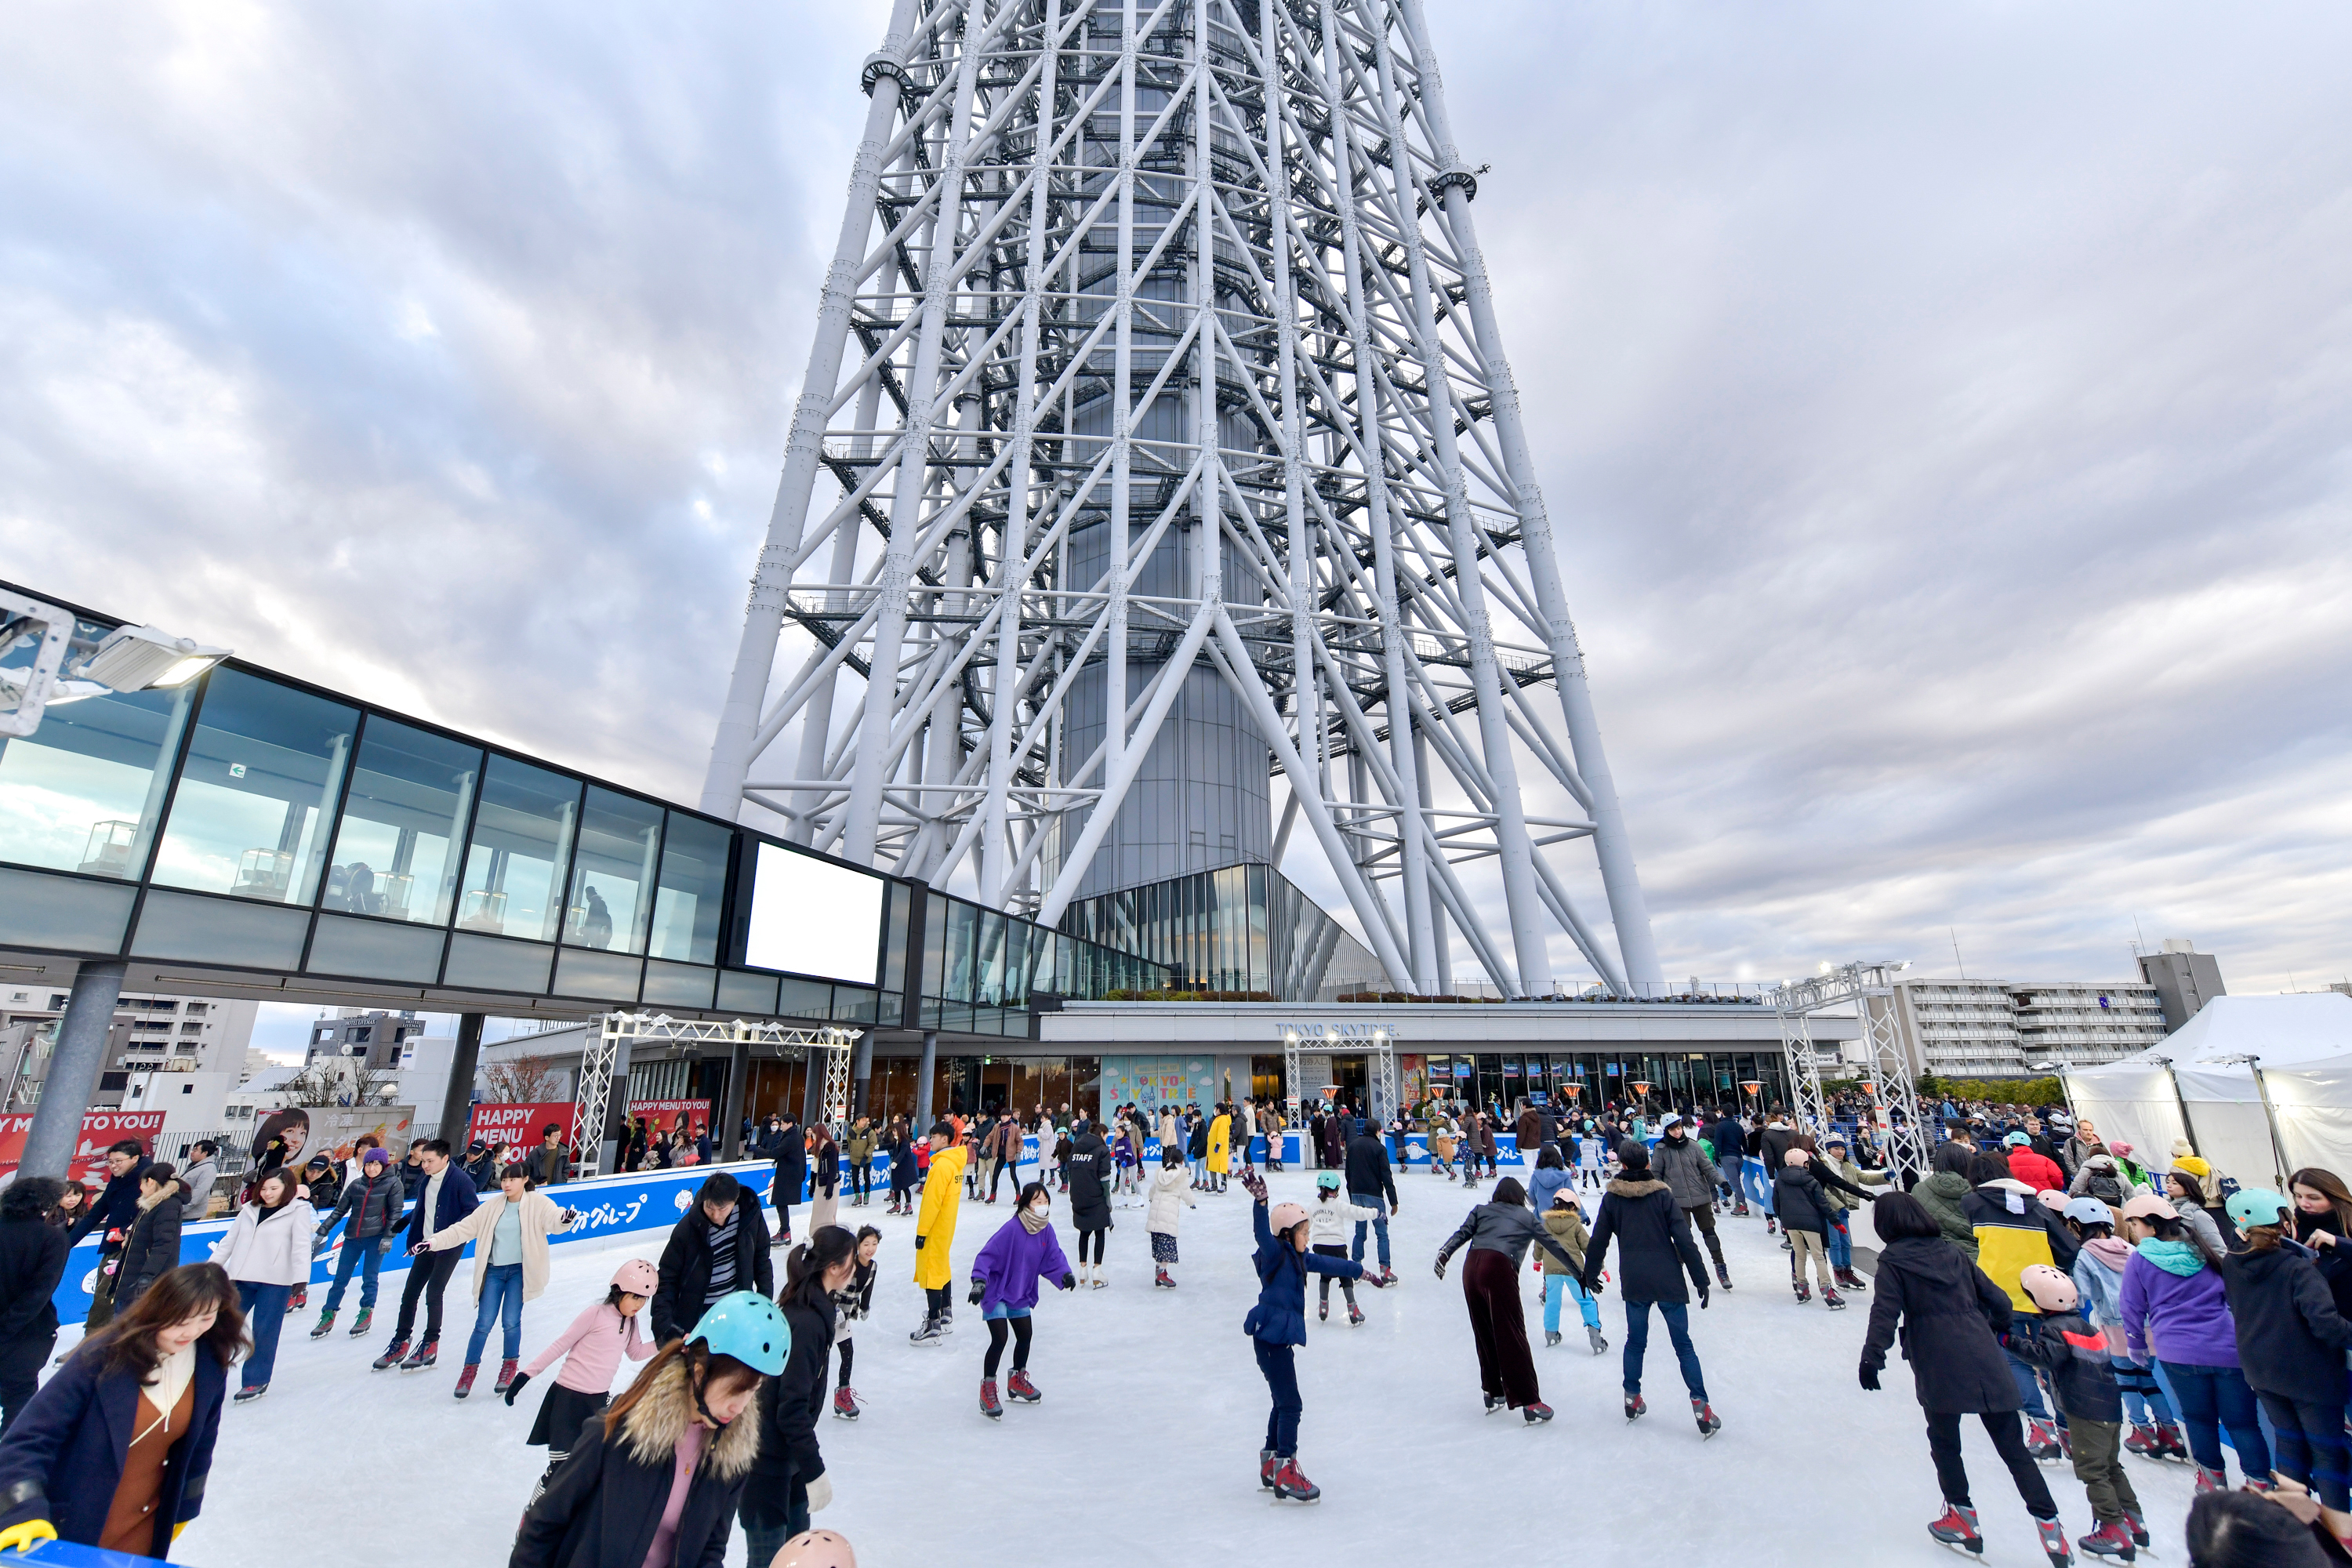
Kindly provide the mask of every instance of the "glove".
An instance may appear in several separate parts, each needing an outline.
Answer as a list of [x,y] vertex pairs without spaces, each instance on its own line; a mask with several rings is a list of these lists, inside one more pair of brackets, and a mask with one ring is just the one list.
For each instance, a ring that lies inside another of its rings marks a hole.
[[1265,1204],[1267,1198],[1267,1189],[1262,1177],[1253,1171],[1245,1173],[1243,1178],[1243,1185],[1256,1203]]
[[915,1240],[915,1249],[920,1251],[923,1247],[927,1238],[919,1234]]
[[1703,1287],[1698,1293],[1699,1301],[1702,1310],[1706,1310],[1709,1304],[1710,1292]]
[[508,1389],[503,1397],[504,1403],[510,1407],[514,1405],[517,1397],[530,1379],[530,1373],[518,1371],[509,1383]]
[[314,1242],[322,1243],[326,1240],[331,1226],[323,1224],[316,1227],[314,1235]]
[[985,1284],[982,1279],[975,1278],[971,1283],[969,1298],[970,1304],[977,1305],[981,1302],[985,1291]]
[[387,1235],[379,1244],[379,1256],[388,1256],[392,1247],[392,1238]]
[[1434,1266],[1434,1271],[1437,1278],[1441,1279],[1444,1278],[1448,1259],[1442,1256],[1436,1259]]
[[1076,1282],[1074,1273],[1066,1270],[1059,1282],[1059,1288],[1066,1291],[1074,1289]]
[[54,1527],[47,1519],[31,1519],[0,1531],[0,1550],[14,1549],[23,1552],[41,1542],[59,1539]]
[[809,1509],[813,1512],[821,1511],[828,1507],[833,1499],[833,1489],[828,1477],[822,1473],[806,1483],[806,1491]]
[[1859,1373],[1860,1387],[1867,1391],[1876,1392],[1881,1390],[1879,1367],[1865,1363],[1860,1367]]

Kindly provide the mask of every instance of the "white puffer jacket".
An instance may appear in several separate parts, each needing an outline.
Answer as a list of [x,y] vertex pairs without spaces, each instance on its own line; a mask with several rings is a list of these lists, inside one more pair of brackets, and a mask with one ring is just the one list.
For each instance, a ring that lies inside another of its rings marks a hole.
[[1148,1188],[1147,1231],[1173,1236],[1177,1234],[1181,1208],[1192,1205],[1188,1194],[1191,1180],[1187,1167],[1181,1164],[1173,1167],[1163,1167],[1153,1173]]
[[1323,1198],[1318,1194],[1317,1201],[1307,1205],[1309,1220],[1310,1245],[1344,1245],[1352,1240],[1354,1225],[1380,1217],[1381,1211],[1355,1205],[1341,1197]]
[[311,1205],[298,1197],[263,1219],[265,1212],[257,1203],[243,1205],[231,1226],[212,1250],[211,1259],[220,1265],[234,1282],[292,1286],[309,1282],[317,1217]]

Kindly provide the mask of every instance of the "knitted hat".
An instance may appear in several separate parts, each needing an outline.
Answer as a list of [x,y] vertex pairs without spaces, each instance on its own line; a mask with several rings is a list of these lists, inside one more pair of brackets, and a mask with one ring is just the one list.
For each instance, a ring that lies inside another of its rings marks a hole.
[[386,1152],[380,1148],[370,1148],[362,1157],[362,1169],[373,1165],[388,1165],[391,1158]]
[[2192,1156],[2195,1152],[2186,1138],[2177,1138],[2171,1142],[2169,1152],[2172,1158],[2177,1161],[2184,1156]]

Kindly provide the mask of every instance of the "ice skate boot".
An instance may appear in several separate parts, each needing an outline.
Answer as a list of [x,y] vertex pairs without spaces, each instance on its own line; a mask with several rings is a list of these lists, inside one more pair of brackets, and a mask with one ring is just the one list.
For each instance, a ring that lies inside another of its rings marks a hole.
[[1796,1300],[1801,1304],[1809,1303],[1811,1300],[1811,1291],[1808,1284],[1803,1281],[1795,1281],[1793,1287]]
[[1505,1408],[1507,1403],[1506,1396],[1500,1394],[1487,1394],[1483,1396],[1485,1413],[1490,1415]]
[[432,1368],[437,1360],[437,1340],[426,1340],[420,1343],[400,1365],[404,1373]]
[[2137,1423],[2130,1425],[2122,1445],[2126,1452],[2141,1457],[2161,1458],[2162,1442],[2158,1430],[2153,1424]]
[[2055,1520],[2035,1521],[2041,1544],[2053,1568],[2072,1568],[2074,1557],[2061,1523]]
[[1319,1489],[1307,1480],[1301,1472],[1294,1457],[1282,1462],[1274,1479],[1274,1488],[1277,1498],[1309,1503],[1316,1501],[1320,1496]]
[[992,1420],[1001,1420],[1003,1412],[997,1391],[997,1386],[994,1379],[987,1379],[981,1384],[980,1406],[982,1414]]
[[1825,1289],[1823,1293],[1823,1301],[1828,1310],[1844,1310],[1845,1303],[1834,1289]]
[[1623,1401],[1624,1415],[1629,1423],[1636,1420],[1646,1414],[1646,1403],[1639,1394],[1626,1394]]
[[2242,1490],[2260,1496],[2272,1496],[2281,1489],[2270,1477],[2250,1476],[2242,1480]]
[[2076,1544],[2087,1554],[2104,1557],[2114,1557],[2125,1562],[2133,1562],[2136,1556],[2135,1542],[2122,1522],[2110,1522],[2078,1539]]
[[1750,1212],[1745,1203],[1741,1202],[1732,1210],[1734,1217],[1748,1217]]
[[468,1397],[478,1372],[478,1364],[467,1363],[462,1369],[454,1391],[454,1397],[460,1400]]
[[1776,1217],[1770,1213],[1767,1213],[1765,1216],[1767,1225],[1767,1235],[1776,1234],[1777,1228]]
[[2126,1526],[2136,1548],[2145,1550],[2150,1542],[2143,1514],[2127,1509],[2126,1512]]
[[2226,1471],[2199,1466],[2195,1485],[2195,1494],[2200,1495],[2228,1490]]
[[1359,1305],[1350,1301],[1348,1307],[1349,1322],[1351,1327],[1360,1325],[1366,1321],[1365,1316]]
[[1708,1402],[1701,1398],[1694,1398],[1691,1402],[1692,1410],[1699,1431],[1703,1439],[1710,1438],[1721,1429],[1722,1424],[1719,1417],[1714,1413]]
[[1977,1525],[1976,1510],[1948,1504],[1944,1514],[1927,1527],[1933,1539],[1945,1545],[1979,1556],[1984,1553],[1984,1544]]
[[833,1413],[836,1418],[854,1421],[859,1417],[859,1407],[856,1402],[853,1390],[845,1385],[835,1390],[833,1404]]
[[1728,1290],[1734,1287],[1728,1275],[1727,1267],[1718,1262],[1716,1266],[1716,1272],[1720,1288]]
[[1550,1407],[1538,1400],[1523,1406],[1521,1411],[1524,1422],[1529,1426],[1552,1420],[1554,1413]]
[[378,1371],[390,1369],[400,1364],[409,1347],[407,1340],[403,1338],[394,1340],[384,1352],[373,1363],[373,1369]]
[[1165,1268],[1156,1268],[1154,1284],[1156,1288],[1176,1288],[1176,1282]]
[[1379,1284],[1383,1289],[1398,1284],[1398,1278],[1388,1265],[1383,1264],[1380,1272]]
[[268,1384],[243,1386],[232,1398],[232,1404],[248,1404],[264,1396],[268,1391]]
[[1545,1336],[1546,1348],[1555,1348],[1561,1342],[1561,1336],[1558,1331],[1547,1331]]
[[1318,1321],[1328,1321],[1329,1314],[1328,1299],[1318,1300]]
[[1853,1293],[1866,1293],[1867,1284],[1853,1268],[1836,1270],[1836,1277],[1841,1287]]
[[939,1320],[935,1318],[927,1318],[920,1327],[908,1335],[910,1342],[917,1345],[935,1344],[943,1337]]
[[298,1286],[289,1298],[286,1310],[289,1314],[307,1307],[307,1286]]
[[1275,1485],[1275,1479],[1281,1461],[1272,1449],[1261,1450],[1260,1460],[1260,1483],[1262,1489],[1272,1490]]
[[2037,1419],[2029,1419],[2025,1437],[2028,1454],[2038,1462],[2049,1462],[2060,1459],[2063,1454],[2056,1431],[2046,1422]]
[[349,1332],[352,1337],[361,1337],[368,1333],[372,1321],[373,1309],[364,1307],[360,1310],[357,1318]]
[[1608,1342],[1598,1326],[1588,1326],[1587,1332],[1592,1353],[1598,1355],[1605,1352],[1608,1348]]
[[320,1339],[324,1337],[331,1331],[336,1317],[335,1311],[331,1309],[323,1310],[318,1323],[310,1332],[310,1339]]
[[519,1364],[517,1360],[509,1358],[502,1360],[494,1385],[494,1394],[503,1396],[515,1377]]
[[1034,1405],[1041,1401],[1042,1395],[1031,1380],[1024,1368],[1015,1368],[1010,1373],[1005,1394],[1013,1400]]
[[2182,1431],[2177,1422],[2158,1424],[2158,1431],[2162,1445],[2158,1457],[2180,1463],[2193,1465],[2195,1461],[2187,1446]]

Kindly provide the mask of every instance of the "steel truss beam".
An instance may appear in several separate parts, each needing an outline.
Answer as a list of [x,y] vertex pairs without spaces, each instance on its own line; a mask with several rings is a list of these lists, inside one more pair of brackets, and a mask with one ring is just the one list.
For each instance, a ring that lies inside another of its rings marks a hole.
[[747,1021],[703,1022],[675,1019],[667,1015],[615,1012],[600,1016],[597,1031],[587,1039],[577,1080],[572,1133],[573,1146],[580,1151],[586,1173],[598,1173],[616,1063],[624,1044],[680,1042],[774,1047],[782,1059],[805,1059],[810,1049],[826,1053],[824,1104],[829,1115],[848,1104],[849,1059],[856,1034],[835,1027],[802,1027],[781,1023]]
[[1894,978],[1908,963],[1850,963],[1807,980],[1785,983],[1765,994],[1780,1019],[1784,1050],[1789,1058],[1800,1126],[1821,1134],[1828,1130],[1825,1098],[1807,1021],[1812,1014],[1850,1005],[1857,1009],[1863,1026],[1864,1068],[1876,1135],[1890,1167],[1926,1173],[1934,1137],[1922,1121],[1911,1073],[1895,1028]]
[[[1457,155],[1419,0],[896,0],[884,43],[861,73],[870,101],[702,800],[713,812],[776,811],[794,839],[942,886],[965,877],[990,905],[1058,921],[1195,670],[1211,671],[1251,714],[1288,790],[1285,826],[1303,816],[1394,986],[1444,990],[1456,938],[1508,994],[1552,993],[1551,935],[1563,931],[1602,985],[1621,994],[1662,981],[1472,220],[1477,177]],[[1615,942],[1578,910],[1554,854],[1590,842]],[[1460,868],[1493,863],[1508,931],[1490,932]],[[1092,750],[1071,745],[1071,696],[1083,679],[1107,724]],[[1532,822],[1521,791],[1528,769],[1574,807]],[[1537,692],[1556,688],[1562,742]],[[835,724],[845,677],[855,717]],[[816,505],[821,470],[841,493]]]

